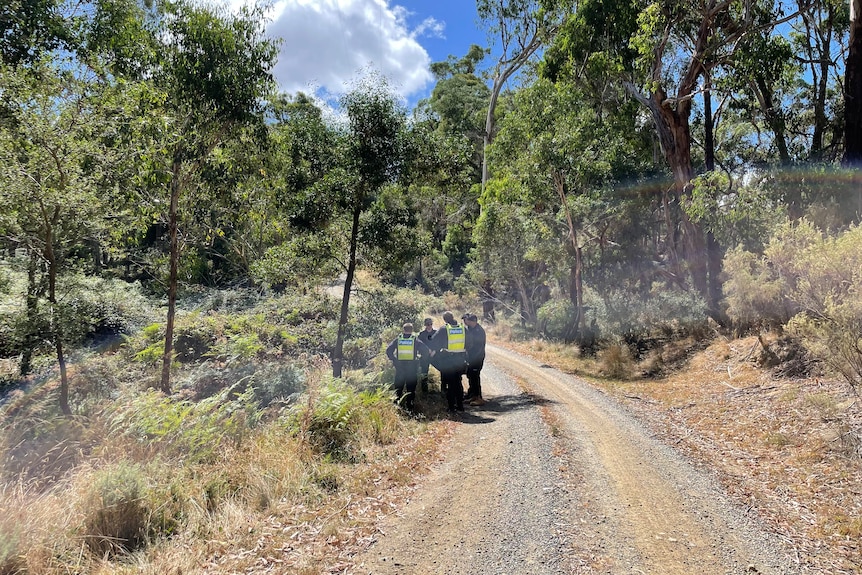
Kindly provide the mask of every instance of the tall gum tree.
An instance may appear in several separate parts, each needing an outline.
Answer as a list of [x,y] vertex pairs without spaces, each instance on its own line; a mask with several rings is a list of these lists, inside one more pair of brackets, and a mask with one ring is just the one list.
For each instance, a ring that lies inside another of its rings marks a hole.
[[480,18],[488,28],[489,37],[497,46],[500,52],[496,62],[490,71],[491,91],[486,113],[483,140],[482,185],[483,189],[490,175],[488,165],[487,151],[493,140],[496,130],[496,108],[502,90],[506,83],[522,69],[556,33],[559,23],[558,14],[562,13],[558,4],[548,8],[542,6],[537,0],[477,0],[477,10]]
[[[340,170],[342,186],[338,203],[349,219],[348,246],[345,281],[340,309],[336,340],[332,355],[333,377],[341,377],[343,368],[343,348],[348,320],[351,292],[359,260],[360,252],[369,248],[362,233],[363,215],[372,212],[378,196],[387,186],[397,183],[403,176],[407,158],[406,138],[407,134],[406,114],[397,103],[396,97],[388,92],[387,87],[369,79],[342,98],[341,105],[347,117],[347,129],[344,135]],[[397,247],[392,256],[398,257]]]
[[[101,138],[113,129],[106,111],[112,100],[107,91],[102,91],[75,74],[43,63],[27,71],[14,71],[0,65],[0,90],[8,116],[0,127],[0,184],[4,190],[0,197],[0,233],[10,244],[26,248],[30,255],[27,307],[31,323],[36,314],[42,290],[36,286],[44,282],[49,314],[49,334],[60,370],[59,404],[64,415],[71,415],[64,344],[65,340],[64,310],[59,282],[72,251],[106,227],[105,220],[109,211],[100,192],[99,180],[116,159],[116,151],[101,145]],[[26,337],[28,347],[34,344],[31,326]]]
[[[594,54],[607,54],[623,86],[650,113],[663,156],[672,175],[673,185],[663,198],[668,224],[665,234],[666,256],[680,285],[688,284],[708,302],[710,297],[706,235],[701,226],[690,218],[684,208],[689,198],[693,176],[691,120],[695,101],[701,95],[703,78],[717,65],[728,60],[744,36],[755,29],[755,1],[699,0],[693,4],[669,0],[661,0],[644,5],[640,2],[627,0],[586,0],[567,20],[553,45],[546,54],[544,71],[552,77],[561,74],[581,74]],[[759,7],[764,11],[772,9],[770,4]],[[780,19],[776,14],[771,20],[772,25]],[[714,311],[719,302],[709,302]]]
[[271,70],[277,51],[276,44],[265,37],[263,14],[261,8],[246,8],[234,16],[180,1],[168,6],[160,37],[161,43],[153,80],[162,93],[163,103],[159,109],[165,130],[163,146],[154,166],[168,190],[167,220],[170,239],[168,305],[163,362],[160,386],[163,392],[169,393],[180,251],[178,235],[180,198],[184,194],[194,191],[197,172],[213,151],[231,138],[240,126],[263,122],[263,98],[272,88]]
[[[288,218],[296,237],[276,250],[292,260],[286,266],[293,269],[272,270],[283,277],[303,271],[296,268],[313,267],[320,276],[336,268],[345,274],[336,337],[331,353],[333,377],[341,377],[344,367],[343,347],[348,334],[350,303],[357,269],[361,265],[379,269],[417,256],[411,246],[412,226],[411,211],[393,200],[405,196],[409,164],[416,148],[412,143],[406,112],[383,78],[372,73],[358,81],[355,87],[340,99],[343,122],[328,126],[321,122],[322,117],[309,108],[294,117],[297,139],[290,146],[299,145],[291,156],[311,170],[294,171],[296,165],[288,162],[283,165],[279,177],[297,187],[284,190],[293,197],[287,199]],[[313,167],[306,162],[320,152],[325,154],[325,161]]]
[[854,178],[855,187],[858,195],[857,214],[857,222],[862,218],[862,177],[858,176],[858,171],[862,165],[862,0],[850,0],[850,31],[849,48],[845,66],[845,101],[844,124],[845,152],[842,160],[844,165],[857,173]]

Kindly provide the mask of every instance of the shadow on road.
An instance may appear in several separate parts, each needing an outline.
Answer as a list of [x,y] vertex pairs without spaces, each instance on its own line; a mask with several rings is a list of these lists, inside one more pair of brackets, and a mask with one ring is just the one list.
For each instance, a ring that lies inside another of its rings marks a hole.
[[483,424],[493,422],[496,418],[492,416],[510,412],[555,404],[556,403],[541,396],[529,393],[523,393],[515,395],[500,395],[487,398],[484,406],[472,407],[467,407],[467,411],[460,414],[460,419],[463,423],[474,424]]

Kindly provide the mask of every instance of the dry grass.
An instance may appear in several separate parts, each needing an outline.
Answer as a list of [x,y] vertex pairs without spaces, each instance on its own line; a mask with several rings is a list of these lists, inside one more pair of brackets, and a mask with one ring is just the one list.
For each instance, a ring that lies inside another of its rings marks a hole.
[[680,369],[661,379],[611,380],[600,376],[600,366],[594,360],[580,360],[553,345],[534,346],[507,342],[543,362],[580,375],[618,397],[669,443],[714,470],[724,486],[741,504],[756,510],[771,528],[791,542],[802,571],[812,573],[862,573],[862,450],[859,439],[862,415],[858,401],[845,382],[822,379],[780,379],[756,366],[751,358],[759,345],[755,337],[729,341],[718,339],[702,352],[695,353]]
[[[48,574],[75,572],[104,573],[254,573],[272,570],[294,573],[339,573],[349,557],[372,542],[378,518],[393,512],[414,487],[416,479],[436,460],[441,438],[451,432],[451,422],[428,424],[412,423],[410,432],[403,428],[399,437],[385,445],[367,446],[364,465],[329,463],[274,435],[261,437],[249,450],[227,453],[224,461],[208,469],[178,470],[177,478],[190,499],[184,507],[183,527],[177,533],[130,554],[115,556],[92,553],[84,528],[93,513],[93,485],[100,470],[82,467],[69,481],[46,492],[25,489],[22,485],[6,484],[0,491],[0,573]],[[226,486],[215,503],[206,501],[207,483]],[[230,490],[229,485],[243,485],[242,489]],[[108,548],[97,544],[94,548],[104,552]]]
[[[339,573],[347,558],[374,540],[376,520],[396,509],[398,501],[408,496],[418,476],[437,459],[442,437],[451,432],[452,422],[434,420],[434,409],[428,409],[430,421],[406,420],[388,399],[367,404],[350,439],[353,459],[342,461],[325,458],[301,435],[292,434],[277,417],[259,426],[240,443],[221,445],[216,459],[196,464],[152,449],[119,433],[96,413],[70,428],[53,426],[38,449],[48,460],[70,442],[62,437],[74,431],[75,445],[89,445],[86,454],[75,448],[75,457],[50,481],[33,479],[26,472],[38,466],[31,453],[19,472],[5,460],[6,483],[0,482],[0,574],[52,575],[63,573],[255,573],[268,571],[296,573]],[[27,422],[66,421],[46,418],[49,390],[42,386],[6,405],[4,422],[14,413],[17,433],[24,437]],[[6,443],[3,453],[9,455],[17,442]],[[21,449],[34,444],[29,437]],[[110,487],[124,482],[123,490]],[[133,509],[135,517],[121,511]]]

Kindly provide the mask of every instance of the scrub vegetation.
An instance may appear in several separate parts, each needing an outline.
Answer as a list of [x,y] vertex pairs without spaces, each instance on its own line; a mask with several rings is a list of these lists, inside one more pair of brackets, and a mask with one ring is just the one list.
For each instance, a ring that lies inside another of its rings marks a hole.
[[186,0],[20,0],[0,5],[0,416],[0,574],[240,571],[267,567],[304,574],[334,569],[435,456],[435,448],[451,427],[433,396],[419,398],[420,419],[405,418],[387,390],[393,373],[381,350],[403,323],[447,311],[476,313],[497,342],[524,348],[629,400],[686,450],[727,474],[727,488],[780,510],[798,543],[858,559],[860,430],[858,395],[862,381],[862,190],[860,186],[862,74],[861,30],[843,3],[710,3],[520,0],[476,3],[480,21],[502,43],[432,64],[436,82],[428,98],[409,111],[385,78],[369,70],[328,110],[309,94],[280,94],[272,75],[280,43],[268,37],[261,5],[233,12]]

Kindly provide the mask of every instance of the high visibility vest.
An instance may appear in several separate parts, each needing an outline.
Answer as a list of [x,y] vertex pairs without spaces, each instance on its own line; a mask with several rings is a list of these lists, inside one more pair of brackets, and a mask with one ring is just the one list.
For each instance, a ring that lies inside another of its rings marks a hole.
[[447,350],[450,352],[465,352],[466,329],[461,325],[453,325],[446,323],[447,337]]
[[404,361],[415,360],[415,336],[411,336],[409,337],[399,337],[397,343],[397,359]]

